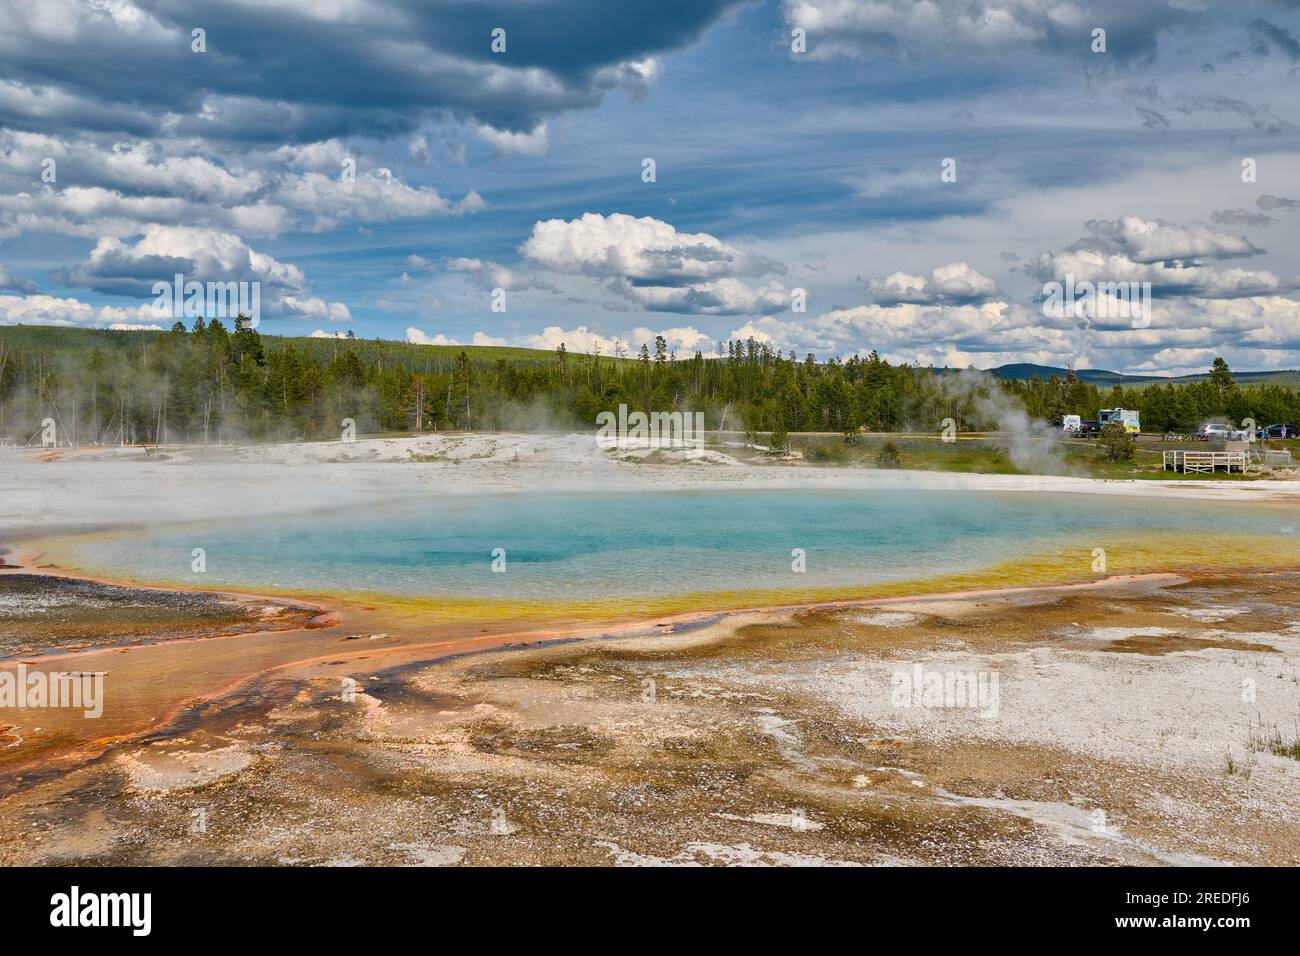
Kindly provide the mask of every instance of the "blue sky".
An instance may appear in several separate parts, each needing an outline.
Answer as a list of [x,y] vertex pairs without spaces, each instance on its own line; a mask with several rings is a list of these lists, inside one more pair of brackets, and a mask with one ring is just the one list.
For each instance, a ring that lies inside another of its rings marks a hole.
[[[1201,369],[1218,353],[1239,369],[1300,367],[1300,97],[1300,4],[1001,0],[834,0],[438,3],[373,0],[0,2],[0,324],[168,326],[153,310],[152,283],[181,272],[194,281],[259,281],[263,332],[542,346],[611,352],[663,333],[680,355],[749,336],[822,359],[875,349],[895,361],[986,367],[1020,361],[1167,373]],[[1039,302],[1045,282],[1151,281],[1148,321],[1045,315]],[[495,28],[505,29],[505,51],[491,50]],[[642,181],[644,159],[655,160],[655,182]],[[955,159],[955,182],[939,175],[946,158]]]

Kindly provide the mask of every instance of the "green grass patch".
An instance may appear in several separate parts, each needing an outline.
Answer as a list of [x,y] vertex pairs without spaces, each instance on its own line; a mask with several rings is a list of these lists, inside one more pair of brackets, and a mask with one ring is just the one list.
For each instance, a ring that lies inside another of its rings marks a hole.
[[847,443],[841,435],[801,436],[794,439],[794,448],[803,453],[806,461],[821,464],[891,467],[913,470],[962,472],[982,474],[1024,474],[1012,464],[1006,451],[997,439],[986,438],[968,439],[945,443],[936,436],[910,437],[901,434],[885,436],[860,436]]
[[1277,724],[1265,724],[1262,719],[1251,726],[1247,742],[1248,749],[1254,752],[1265,752],[1295,760],[1300,760],[1300,720],[1297,721],[1297,729],[1290,741],[1285,740]]

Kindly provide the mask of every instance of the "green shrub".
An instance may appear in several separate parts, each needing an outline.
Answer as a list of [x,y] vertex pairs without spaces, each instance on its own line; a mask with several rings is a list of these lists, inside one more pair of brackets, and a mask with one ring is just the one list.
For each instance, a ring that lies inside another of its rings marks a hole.
[[798,443],[805,459],[810,461],[841,464],[849,462],[853,456],[853,449],[845,444],[828,440],[811,440]]
[[772,449],[783,453],[788,451],[790,443],[788,431],[784,425],[778,424],[771,433],[769,444]]
[[1133,460],[1136,448],[1136,439],[1126,431],[1123,425],[1112,421],[1104,426],[1096,442],[1105,460],[1111,462],[1129,462]]

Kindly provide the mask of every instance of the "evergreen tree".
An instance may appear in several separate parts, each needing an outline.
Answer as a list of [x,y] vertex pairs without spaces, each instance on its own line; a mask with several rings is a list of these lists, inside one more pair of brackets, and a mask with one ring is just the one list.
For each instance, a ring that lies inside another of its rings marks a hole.
[[[45,417],[55,417],[61,435],[78,442],[132,443],[162,441],[222,442],[336,435],[342,418],[354,418],[360,432],[438,428],[528,429],[544,418],[577,429],[591,428],[596,416],[623,403],[643,411],[704,411],[711,426],[743,427],[749,433],[812,431],[852,436],[860,426],[874,432],[933,427],[951,415],[963,429],[997,429],[1000,422],[980,419],[966,392],[953,390],[950,375],[915,366],[890,364],[875,352],[817,363],[750,339],[719,344],[720,359],[698,353],[683,361],[668,360],[664,342],[664,360],[652,362],[650,346],[643,343],[635,360],[566,352],[510,354],[354,339],[326,340],[264,338],[242,318],[231,332],[216,318],[168,333],[0,328],[0,437],[27,443]],[[1225,364],[1217,362],[1202,381],[1100,389],[1077,376],[984,384],[984,391],[1000,390],[1034,417],[1047,420],[1055,412],[1094,418],[1099,407],[1136,408],[1148,430],[1188,432],[1210,417],[1300,423],[1300,390],[1282,385],[1238,384]],[[78,336],[93,342],[91,347],[72,346]]]
[[1102,450],[1104,459],[1110,462],[1125,462],[1132,461],[1135,453],[1136,443],[1134,436],[1128,433],[1122,424],[1111,422],[1103,427],[1097,441],[1098,447]]
[[1210,372],[1210,382],[1219,391],[1221,398],[1226,398],[1226,393],[1235,387],[1231,371],[1226,361],[1220,356],[1215,356]]
[[[451,384],[451,389],[457,403],[456,419],[462,428],[469,429],[473,427],[472,418],[472,406],[471,393],[474,377],[472,364],[467,353],[462,350],[457,357]],[[463,417],[459,416],[462,408],[459,402],[463,402]]]

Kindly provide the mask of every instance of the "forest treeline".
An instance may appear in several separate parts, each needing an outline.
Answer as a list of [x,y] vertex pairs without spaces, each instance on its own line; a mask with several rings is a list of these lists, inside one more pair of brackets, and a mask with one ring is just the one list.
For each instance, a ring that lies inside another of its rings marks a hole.
[[287,340],[200,319],[190,329],[179,323],[169,332],[71,333],[57,339],[0,336],[0,437],[18,445],[39,444],[43,421],[54,421],[59,444],[124,444],[336,438],[349,418],[359,434],[401,431],[594,429],[597,414],[623,404],[645,411],[704,411],[708,428],[830,432],[939,430],[949,417],[963,430],[995,430],[1005,397],[1014,397],[1030,416],[1047,420],[1070,412],[1094,419],[1100,407],[1137,408],[1146,431],[1191,431],[1208,418],[1253,419],[1259,424],[1300,422],[1300,391],[1277,385],[1237,385],[1223,360],[1217,360],[1208,381],[1101,388],[1072,376],[1006,382],[885,361],[875,353],[821,362],[782,354],[755,340],[728,343],[725,357],[671,355],[662,339],[644,344],[632,358],[509,349],[448,349],[360,339]]

